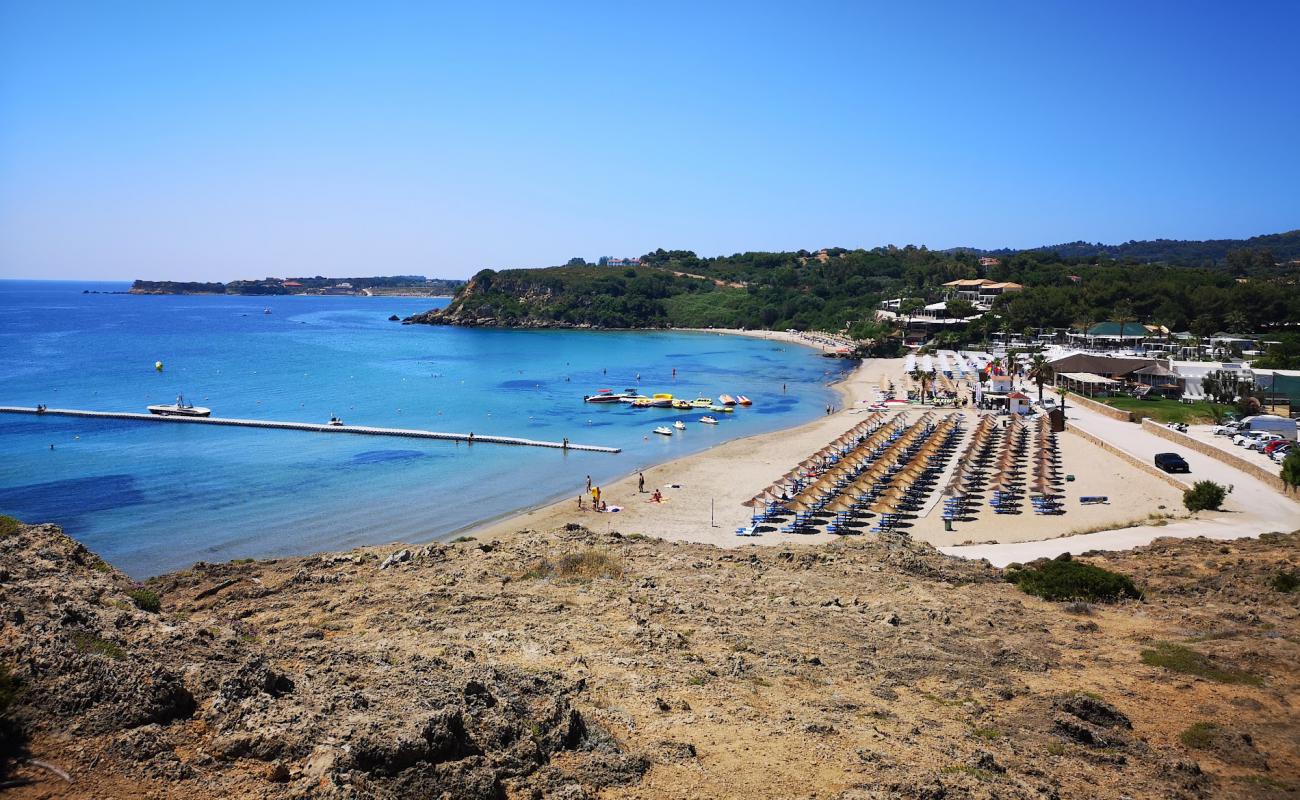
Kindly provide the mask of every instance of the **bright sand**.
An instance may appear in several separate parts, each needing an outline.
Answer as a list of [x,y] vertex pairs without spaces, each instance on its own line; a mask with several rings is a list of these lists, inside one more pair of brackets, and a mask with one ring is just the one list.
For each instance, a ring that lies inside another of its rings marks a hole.
[[[593,513],[582,475],[576,477],[571,498],[468,530],[482,539],[503,538],[521,530],[546,530],[574,521],[596,531],[608,530],[730,547],[753,543],[822,542],[835,538],[828,534],[804,535],[770,532],[758,537],[736,537],[736,529],[748,524],[751,510],[743,504],[792,468],[867,416],[866,403],[872,400],[883,375],[899,382],[903,374],[903,359],[869,359],[837,385],[842,398],[842,409],[824,418],[788,430],[741,439],[644,470],[646,493],[638,493],[637,474],[601,487],[604,502],[623,509],[616,513]],[[974,522],[958,523],[954,532],[944,532],[935,489],[924,513],[906,530],[914,537],[940,546],[973,542],[1023,542],[1130,525],[1147,520],[1150,514],[1181,512],[1180,493],[1174,487],[1069,433],[1059,437],[1064,472],[1077,478],[1066,484],[1066,515],[1041,516],[1031,513],[1026,500],[1024,514],[996,515],[987,506],[980,509]],[[805,338],[780,332],[719,331],[807,345]],[[1080,495],[1106,495],[1109,504],[1083,506],[1077,501]],[[903,413],[915,421],[925,410],[914,407]],[[656,487],[664,494],[662,504],[650,501]],[[968,427],[976,421],[975,413],[966,411]],[[585,510],[578,510],[577,496],[584,495]],[[954,413],[940,408],[935,414]]]

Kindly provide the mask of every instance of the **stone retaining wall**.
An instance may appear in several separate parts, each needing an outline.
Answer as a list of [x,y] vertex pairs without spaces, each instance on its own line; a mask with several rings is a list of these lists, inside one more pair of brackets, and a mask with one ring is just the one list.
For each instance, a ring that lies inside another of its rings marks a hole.
[[1197,453],[1214,459],[1259,480],[1274,489],[1284,494],[1289,494],[1285,485],[1280,478],[1277,472],[1271,472],[1241,457],[1210,444],[1149,420],[1143,420],[1141,424],[1146,431],[1168,440]]
[[1131,412],[1118,409],[1077,394],[1070,391],[1066,397],[1067,415],[1068,419],[1068,407],[1070,403],[1076,403],[1081,406],[1095,412],[1111,418],[1127,422],[1133,422],[1133,416]]
[[1078,427],[1069,426],[1067,421],[1067,432],[1075,434],[1094,445],[1118,457],[1137,468],[1165,482],[1181,492],[1189,489],[1190,485],[1183,482],[1172,475],[1157,468],[1152,464],[1129,453]]

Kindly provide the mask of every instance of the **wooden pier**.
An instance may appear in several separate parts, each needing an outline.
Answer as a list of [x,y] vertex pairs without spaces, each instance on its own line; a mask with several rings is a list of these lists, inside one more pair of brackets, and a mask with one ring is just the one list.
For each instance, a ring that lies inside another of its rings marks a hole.
[[513,437],[354,425],[338,425],[212,417],[194,417],[69,409],[39,409],[32,407],[0,406],[0,413],[139,421],[161,422],[299,431],[308,432],[380,436],[490,444],[538,447],[585,452],[620,453],[622,448],[536,440]]

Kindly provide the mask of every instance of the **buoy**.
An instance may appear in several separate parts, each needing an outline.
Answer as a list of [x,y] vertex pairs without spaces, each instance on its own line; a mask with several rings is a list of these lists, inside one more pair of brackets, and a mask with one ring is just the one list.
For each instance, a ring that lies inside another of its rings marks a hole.
[[155,369],[159,372],[163,371],[164,366],[162,360],[155,361]]

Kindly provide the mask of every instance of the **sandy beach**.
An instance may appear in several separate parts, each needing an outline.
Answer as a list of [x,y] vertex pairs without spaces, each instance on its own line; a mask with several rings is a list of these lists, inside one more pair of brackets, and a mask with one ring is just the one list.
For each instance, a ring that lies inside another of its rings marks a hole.
[[[611,531],[732,547],[750,544],[820,543],[835,539],[831,534],[797,535],[773,532],[757,537],[736,537],[736,529],[749,523],[750,509],[741,505],[796,465],[871,413],[866,408],[883,379],[899,381],[903,374],[903,359],[866,359],[836,387],[843,401],[834,414],[794,428],[732,441],[705,451],[644,470],[645,492],[639,492],[637,473],[601,487],[606,504],[622,509],[612,514],[578,509],[577,498],[585,493],[584,475],[575,475],[573,494],[568,499],[481,525],[463,532],[483,538],[504,538],[522,530],[547,530],[575,521],[595,531]],[[1179,489],[1068,432],[1060,437],[1064,472],[1075,477],[1065,485],[1065,515],[1041,516],[1028,512],[1012,516],[996,515],[984,507],[974,521],[958,523],[954,531],[945,531],[935,492],[924,513],[905,530],[913,537],[940,546],[1037,541],[1165,521],[1161,518],[1183,516]],[[787,342],[818,349],[818,343],[787,332],[709,330],[720,335],[744,335]],[[964,414],[969,428],[979,417],[971,410],[938,409],[937,414]],[[1106,504],[1080,505],[1079,496],[1099,494],[1110,499]],[[898,413],[914,420],[928,408],[914,407]],[[656,488],[663,494],[662,503],[650,500]]]

